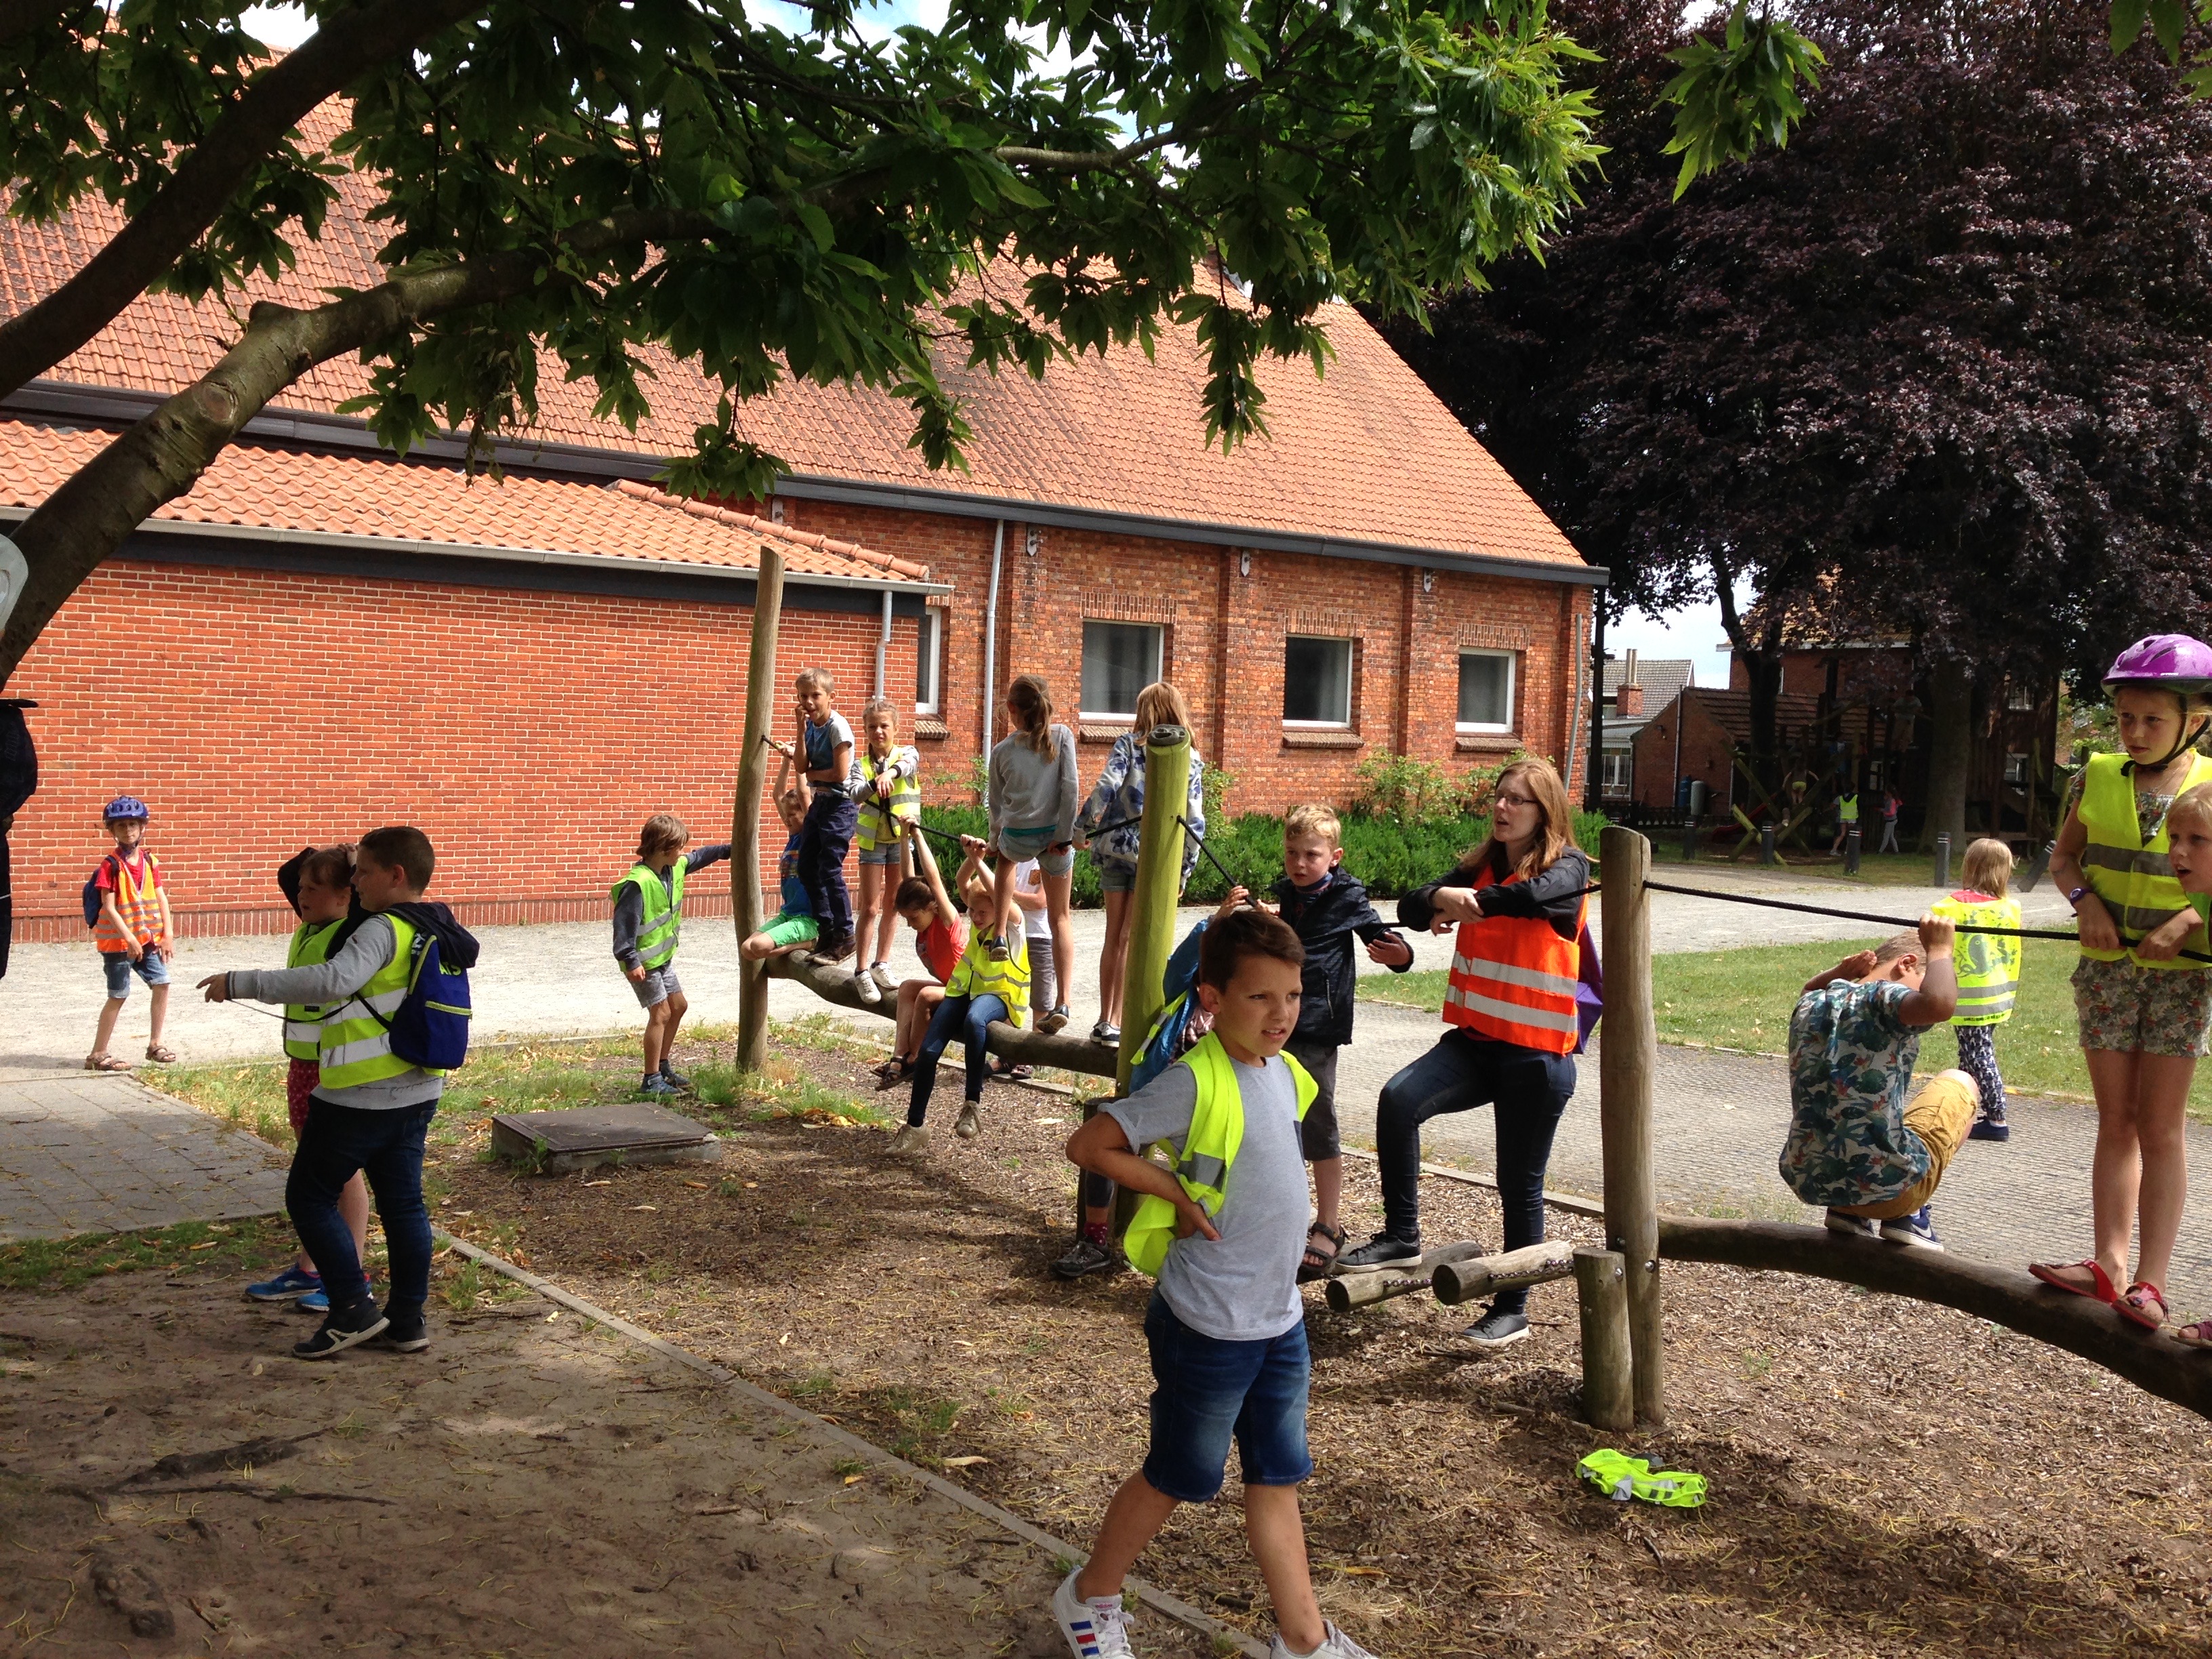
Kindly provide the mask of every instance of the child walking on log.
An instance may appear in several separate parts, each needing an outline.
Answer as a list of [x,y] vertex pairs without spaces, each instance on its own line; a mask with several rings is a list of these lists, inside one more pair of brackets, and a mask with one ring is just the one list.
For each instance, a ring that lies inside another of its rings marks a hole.
[[971,919],[971,939],[945,986],[914,1062],[908,1122],[893,1140],[893,1153],[918,1153],[927,1147],[926,1115],[941,1054],[955,1037],[963,1042],[965,1057],[965,1095],[954,1133],[965,1139],[981,1133],[979,1109],[984,1082],[988,1075],[988,1026],[1000,1020],[1018,1027],[1028,1017],[1030,972],[1025,941],[1018,931],[1013,934],[1010,955],[994,956],[985,942],[999,908],[996,890],[978,863],[983,844],[963,837],[969,854],[957,875]]
[[613,953],[646,1012],[640,1091],[648,1095],[672,1095],[690,1086],[689,1079],[676,1073],[670,1063],[674,1040],[689,1005],[673,967],[681,928],[683,900],[687,876],[730,857],[729,842],[685,852],[690,833],[678,817],[665,812],[652,815],[641,827],[634,866],[611,886]]
[[921,806],[918,750],[896,743],[896,715],[891,701],[876,696],[863,708],[864,750],[854,761],[857,811],[854,842],[859,861],[860,892],[854,977],[855,992],[865,1004],[875,1005],[897,988],[888,963],[898,920],[893,897],[902,878],[911,824],[918,821]]
[[[2078,915],[2081,957],[2072,977],[2083,1050],[2100,1115],[2092,1173],[2094,1255],[2078,1263],[2032,1263],[2030,1272],[2049,1285],[2107,1303],[2132,1322],[2157,1330],[2167,1317],[2163,1290],[2186,1198],[2185,1112],[2193,1073],[2212,1036],[2212,947],[2202,918],[2172,871],[2166,816],[2175,798],[2212,778],[2212,760],[2195,751],[2212,707],[2212,647],[2186,635],[2147,637],[2120,653],[2106,677],[2126,753],[2089,757],[2056,842],[2049,870]],[[2140,1228],[2134,1277],[2127,1273],[2128,1245]]]
[[[1969,1138],[2002,1142],[2009,1139],[2003,1082],[1996,1061],[1994,1037],[1997,1027],[2011,1019],[2022,960],[2022,940],[2014,936],[1962,933],[1954,955],[1959,1002],[1952,1021],[1961,1067],[1975,1078],[1981,1103]],[[1934,906],[1935,912],[1961,926],[2020,928],[2021,907],[2008,892],[2014,859],[2003,842],[1982,837],[1968,846],[1961,870],[1966,885]]]
[[858,817],[851,786],[854,771],[853,733],[848,723],[831,706],[835,679],[827,670],[809,666],[795,677],[800,735],[781,750],[799,766],[810,798],[798,867],[819,933],[812,961],[832,967],[854,953],[856,944],[849,893],[842,870]]
[[[1298,1123],[1314,1097],[1314,1081],[1281,1052],[1298,1018],[1304,951],[1281,920],[1248,908],[1209,926],[1201,945],[1198,997],[1214,1018],[1212,1030],[1182,1060],[1127,1099],[1107,1103],[1068,1140],[1067,1155],[1079,1167],[1145,1194],[1126,1239],[1132,1263],[1159,1277],[1144,1322],[1153,1376],[1150,1443],[1142,1467],[1115,1492],[1087,1562],[1060,1583],[1052,1608],[1076,1659],[1115,1659],[1133,1654],[1121,1598],[1126,1572],[1181,1503],[1207,1504],[1220,1492],[1232,1437],[1240,1454],[1247,1539],[1276,1612],[1275,1659],[1374,1659],[1322,1614],[1312,1585],[1297,1487],[1314,1472],[1305,1435],[1310,1359],[1297,1274],[1308,1212]],[[1155,1141],[1171,1149],[1176,1173],[1141,1155]]]
[[[1106,933],[1099,961],[1100,1017],[1091,1033],[1091,1041],[1113,1045],[1120,1042],[1124,979],[1136,872],[1140,850],[1147,741],[1152,730],[1163,724],[1190,730],[1190,717],[1182,695],[1168,681],[1148,684],[1138,696],[1132,730],[1119,736],[1075,823],[1078,845],[1087,848],[1100,878]],[[1184,815],[1188,821],[1178,890],[1188,884],[1200,855],[1199,845],[1206,832],[1202,760],[1193,742]]]
[[1778,1165],[1783,1180],[1805,1204],[1826,1206],[1826,1226],[1838,1234],[1940,1250],[1929,1202],[1972,1121],[1979,1091],[1966,1070],[1945,1070],[1906,1103],[1922,1032],[1950,1018],[1956,1005],[1953,922],[1931,911],[1915,933],[1899,933],[1875,950],[1857,952],[1806,983],[1789,1028],[1793,1121]]
[[1073,931],[1069,911],[1072,886],[1073,843],[1079,789],[1073,732],[1053,720],[1053,703],[1046,684],[1036,675],[1018,676],[1006,692],[1006,710],[1013,731],[993,748],[988,768],[988,817],[991,842],[999,854],[993,916],[977,925],[988,930],[981,945],[994,962],[1006,962],[1018,948],[1018,908],[1012,896],[1015,866],[1031,859],[1037,860],[1046,892],[1060,1000],[1039,1014],[1037,1030],[1055,1033],[1067,1024],[1066,989],[1072,984]]

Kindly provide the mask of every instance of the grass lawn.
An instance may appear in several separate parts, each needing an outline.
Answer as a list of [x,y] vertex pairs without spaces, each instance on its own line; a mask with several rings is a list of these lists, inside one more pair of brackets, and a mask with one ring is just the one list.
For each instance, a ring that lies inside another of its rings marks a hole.
[[[1860,873],[1855,878],[1845,873],[1843,857],[1827,858],[1824,842],[1819,843],[1820,855],[1809,860],[1795,849],[1785,850],[1778,876],[1813,880],[1832,880],[1849,886],[1922,887],[1933,890],[1934,861],[1932,854],[1917,853],[1880,854],[1863,850]],[[1667,870],[1693,873],[1705,867],[1759,870],[1756,854],[1734,860],[1716,849],[1714,838],[1709,834],[1701,838],[1700,857],[1692,865],[1682,864],[1679,839],[1670,834],[1653,845],[1653,878],[1668,881]],[[1957,884],[1965,846],[1956,845],[1952,854],[1953,885]],[[1719,841],[1721,848],[1734,848],[1732,835]]]
[[[1655,1011],[1660,1042],[1778,1054],[1785,1049],[1790,1017],[1801,984],[1851,951],[1879,942],[1872,937],[1862,941],[1832,941],[1662,955],[1654,958]],[[2028,939],[2016,1012],[1996,1036],[1998,1060],[2008,1085],[2025,1093],[2087,1101],[2092,1093],[2080,1050],[2069,977],[2078,954],[2073,945],[2061,941]],[[1411,972],[1389,981],[1387,1000],[1437,1011],[1442,1009],[1446,975],[1440,970]],[[1948,1026],[1929,1033],[1923,1041],[1917,1069],[1929,1073],[1956,1065],[1955,1040]],[[2191,1115],[2212,1121],[2212,1066],[2200,1067],[2191,1094]]]

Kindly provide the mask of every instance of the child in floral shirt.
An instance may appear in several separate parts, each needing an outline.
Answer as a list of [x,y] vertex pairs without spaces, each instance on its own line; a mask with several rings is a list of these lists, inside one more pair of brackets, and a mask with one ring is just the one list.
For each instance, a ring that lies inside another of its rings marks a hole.
[[1778,1166],[1784,1182],[1807,1204],[1826,1206],[1826,1227],[1849,1237],[1878,1237],[1895,1243],[1941,1249],[1929,1213],[1929,1201],[1974,1119],[1979,1093],[1972,1075],[1960,1069],[1942,1072],[1907,1103],[1905,1097],[1923,1032],[1949,1019],[1956,1003],[1953,922],[1929,913],[1914,932],[1897,934],[1877,949],[1856,953],[1808,982],[1790,1020],[1790,1048],[1793,1119]]

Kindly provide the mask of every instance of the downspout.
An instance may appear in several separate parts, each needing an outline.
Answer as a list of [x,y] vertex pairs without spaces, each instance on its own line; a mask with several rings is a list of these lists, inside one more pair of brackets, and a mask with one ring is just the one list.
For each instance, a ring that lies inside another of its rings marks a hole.
[[874,691],[875,697],[883,698],[887,696],[886,669],[888,648],[891,639],[893,619],[893,594],[887,588],[883,594],[881,629],[876,653]]
[[995,520],[993,554],[987,601],[985,655],[982,691],[982,754],[987,764],[993,746],[995,706],[997,622],[1006,520]]
[[[1583,641],[1578,629],[1573,635],[1574,668],[1573,681],[1576,694],[1571,707],[1575,711],[1570,720],[1565,777],[1571,780],[1582,727],[1579,707],[1581,701]],[[1594,758],[1598,752],[1597,733],[1593,732],[1591,753]],[[1592,714],[1595,720],[1597,711],[1597,706],[1593,702]]]

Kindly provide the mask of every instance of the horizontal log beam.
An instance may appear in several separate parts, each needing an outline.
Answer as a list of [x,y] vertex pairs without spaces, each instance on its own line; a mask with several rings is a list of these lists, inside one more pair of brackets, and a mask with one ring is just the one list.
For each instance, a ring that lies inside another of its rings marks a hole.
[[1520,1288],[1573,1276],[1575,1247],[1571,1241],[1553,1240],[1495,1255],[1446,1262],[1434,1268],[1431,1284],[1439,1303],[1455,1306],[1504,1290]]
[[[1012,1063],[1050,1066],[1069,1072],[1111,1079],[1116,1075],[1117,1048],[1064,1034],[1043,1034],[996,1021],[988,1029],[988,1049]],[[876,1006],[865,1002],[854,988],[852,975],[845,967],[822,968],[793,954],[768,958],[768,975],[799,982],[821,999],[839,1006],[888,1018],[896,1016],[895,1000],[889,997]]]
[[2045,1287],[2026,1273],[1963,1259],[1954,1255],[1840,1237],[1820,1229],[1789,1224],[1661,1217],[1658,1242],[1662,1258],[1820,1277],[1953,1308],[2087,1358],[2159,1397],[2212,1419],[2212,1355],[2141,1328],[2097,1302]]
[[1440,1247],[1377,1271],[1344,1272],[1328,1279],[1324,1292],[1328,1305],[1334,1311],[1344,1312],[1432,1287],[1431,1275],[1438,1266],[1481,1255],[1483,1246],[1474,1243],[1461,1243]]

